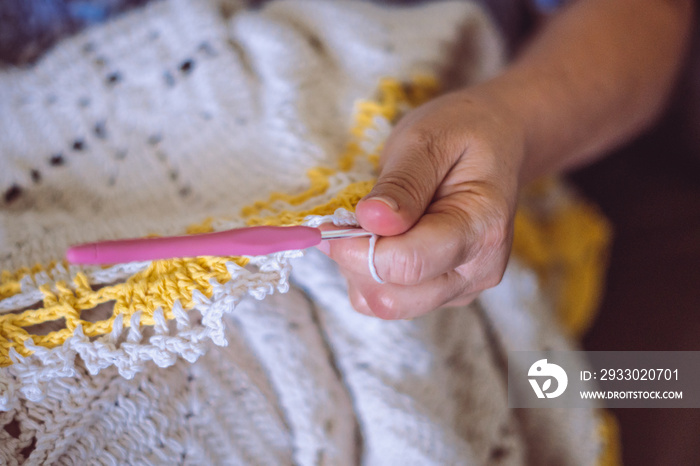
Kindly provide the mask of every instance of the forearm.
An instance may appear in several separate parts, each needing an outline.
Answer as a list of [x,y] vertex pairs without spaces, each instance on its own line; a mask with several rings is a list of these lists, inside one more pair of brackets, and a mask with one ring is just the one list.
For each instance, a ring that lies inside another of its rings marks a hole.
[[580,0],[569,7],[547,25],[522,54],[502,75],[480,87],[479,91],[503,104],[518,123],[525,144],[521,173],[524,180],[584,163],[638,132],[653,121],[663,107],[678,71],[689,35],[693,5],[692,0]]

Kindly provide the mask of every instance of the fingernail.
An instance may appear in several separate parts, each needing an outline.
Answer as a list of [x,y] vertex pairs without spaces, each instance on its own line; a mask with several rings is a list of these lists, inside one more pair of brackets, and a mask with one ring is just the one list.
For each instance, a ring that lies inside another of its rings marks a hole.
[[383,203],[389,207],[393,211],[397,212],[399,209],[397,202],[393,199],[387,197],[381,196],[372,196],[374,197],[369,197],[364,200],[367,201],[378,201]]
[[327,255],[330,255],[330,250],[331,246],[330,246],[329,242],[324,240],[315,247],[322,252]]

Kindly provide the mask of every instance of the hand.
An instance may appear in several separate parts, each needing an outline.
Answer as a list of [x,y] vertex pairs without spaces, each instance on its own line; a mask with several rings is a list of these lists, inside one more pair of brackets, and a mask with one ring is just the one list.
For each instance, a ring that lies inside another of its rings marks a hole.
[[398,124],[387,141],[381,159],[380,176],[372,192],[358,204],[356,214],[362,227],[381,236],[376,245],[374,261],[378,275],[386,282],[379,284],[371,277],[368,265],[368,240],[363,238],[327,242],[324,252],[337,262],[348,281],[351,303],[359,312],[385,319],[403,319],[417,317],[444,305],[468,304],[482,291],[499,283],[506,267],[512,242],[513,220],[524,148],[521,126],[504,103],[488,92],[471,89],[444,95],[408,113]]

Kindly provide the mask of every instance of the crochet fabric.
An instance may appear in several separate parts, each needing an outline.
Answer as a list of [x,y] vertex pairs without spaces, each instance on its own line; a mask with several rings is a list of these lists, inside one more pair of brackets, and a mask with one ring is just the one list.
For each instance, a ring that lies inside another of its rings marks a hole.
[[[380,146],[401,114],[430,97],[451,45],[464,40],[471,47],[461,75],[466,84],[494,74],[500,63],[500,40],[481,10],[469,3],[449,2],[407,9],[385,9],[362,2],[276,1],[255,12],[231,2],[173,0],[154,3],[60,43],[33,67],[0,72],[0,143],[2,147],[0,238],[0,462],[9,464],[86,463],[129,464],[466,464],[596,464],[602,451],[597,411],[511,410],[507,409],[504,352],[511,349],[569,348],[532,273],[513,260],[502,283],[469,307],[444,310],[414,321],[386,322],[356,314],[348,302],[343,281],[326,257],[294,251],[262,257],[207,257],[89,267],[70,266],[61,260],[68,245],[95,240],[202,232],[258,224],[354,224],[353,205],[372,188]],[[547,275],[542,248],[526,247],[540,277]],[[580,315],[571,328],[586,326]],[[596,231],[595,221],[581,223]]]

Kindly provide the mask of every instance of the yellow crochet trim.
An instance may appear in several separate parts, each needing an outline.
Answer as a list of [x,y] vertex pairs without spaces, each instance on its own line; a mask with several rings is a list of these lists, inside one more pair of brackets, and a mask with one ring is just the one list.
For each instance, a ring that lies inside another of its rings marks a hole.
[[602,447],[600,456],[598,462],[598,466],[622,466],[622,454],[619,436],[619,428],[617,420],[611,412],[605,410],[601,410],[601,418],[599,422],[598,434],[602,441]]
[[[131,316],[139,310],[143,311],[140,321],[141,325],[153,326],[155,322],[153,318],[154,310],[162,308],[166,320],[175,319],[172,310],[175,300],[180,300],[184,309],[191,309],[194,305],[191,292],[196,288],[211,297],[212,287],[208,279],[214,278],[220,281],[230,279],[226,266],[226,261],[235,260],[240,266],[245,264],[237,258],[209,257],[200,257],[191,259],[177,259],[152,262],[146,269],[131,276],[126,282],[93,290],[84,274],[78,273],[74,279],[72,287],[62,280],[55,284],[56,292],[46,284],[39,288],[43,295],[43,308],[0,316],[0,333],[11,338],[2,342],[3,357],[11,345],[21,356],[30,354],[22,344],[28,338],[32,338],[35,344],[49,348],[59,346],[72,336],[77,326],[82,325],[84,334],[89,337],[101,336],[111,332],[114,320],[121,314],[124,318],[124,326],[129,328]],[[108,319],[94,322],[81,319],[81,312],[92,309],[98,305],[114,301],[113,313]],[[30,335],[24,328],[33,325],[57,320],[65,318],[65,328],[43,335]],[[2,365],[9,365],[9,358]]]
[[[24,357],[32,354],[23,344],[31,337],[36,345],[53,348],[61,345],[72,336],[77,326],[81,325],[86,336],[95,337],[110,333],[116,317],[122,314],[125,327],[130,325],[132,315],[141,310],[140,325],[153,326],[155,309],[162,308],[166,320],[174,319],[172,308],[174,301],[179,300],[185,310],[193,309],[192,294],[195,289],[210,297],[212,292],[211,279],[226,283],[231,278],[225,264],[232,260],[243,267],[247,259],[228,257],[201,257],[189,259],[178,259],[154,261],[144,270],[132,276],[124,282],[93,290],[84,274],[78,273],[71,285],[63,281],[55,282],[54,291],[48,284],[41,287],[44,307],[0,315],[0,367],[12,365],[9,355],[11,347]],[[300,194],[273,193],[267,201],[258,202],[243,209],[243,215],[249,225],[271,224],[278,225],[299,224],[307,214],[330,215],[340,206],[352,211],[358,200],[370,191],[373,181],[354,183],[346,187],[334,198],[324,204],[301,211],[275,209],[272,204],[281,201],[293,207],[324,194],[330,185],[329,180],[334,173],[351,170],[358,157],[364,156],[376,164],[378,153],[367,154],[361,147],[367,130],[373,128],[375,117],[381,117],[393,122],[405,111],[423,102],[437,91],[436,79],[419,77],[407,85],[392,79],[381,80],[376,101],[361,101],[356,109],[355,124],[351,131],[351,138],[336,168],[319,167],[308,170],[309,188]],[[0,300],[21,293],[20,281],[24,276],[45,272],[51,277],[56,264],[45,267],[40,265],[12,273],[4,270],[0,276]],[[107,319],[93,323],[83,318],[82,313],[110,301],[114,302],[112,315]],[[44,335],[31,334],[27,329],[31,326],[64,319],[64,328]],[[189,227],[186,232],[191,234],[212,231],[212,218],[200,224]]]
[[557,206],[544,214],[529,206],[527,197],[536,204],[539,198],[545,198],[561,188],[555,180],[547,179],[534,184],[527,189],[515,220],[513,253],[527,265],[536,271],[544,288],[555,295],[557,315],[564,329],[574,338],[581,337],[593,322],[602,293],[611,237],[611,227],[605,218],[591,205],[580,200],[564,201],[564,205]]

